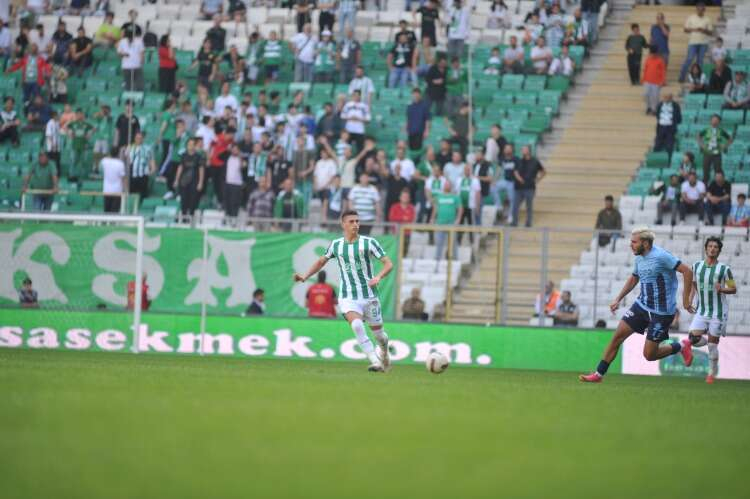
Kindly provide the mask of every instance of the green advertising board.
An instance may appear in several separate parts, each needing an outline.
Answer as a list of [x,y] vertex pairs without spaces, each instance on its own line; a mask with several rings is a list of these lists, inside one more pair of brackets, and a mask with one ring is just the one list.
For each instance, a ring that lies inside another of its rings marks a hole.
[[[144,353],[225,356],[251,358],[268,358],[348,361],[365,360],[349,327],[343,320],[304,319],[292,318],[208,316],[204,335],[200,335],[200,316],[161,313],[144,313],[137,341],[138,351]],[[430,351],[437,350],[448,355],[454,365],[487,367],[577,371],[588,370],[598,359],[611,334],[587,330],[497,327],[451,324],[392,322],[385,325],[391,338],[392,356],[396,363],[422,363]],[[18,348],[125,352],[135,350],[131,314],[120,312],[70,312],[0,308],[0,348]],[[610,372],[621,372],[620,360],[615,360]]]
[[[248,306],[257,287],[265,290],[267,313],[284,316],[306,316],[305,295],[309,283],[292,283],[292,274],[305,272],[325,250],[331,240],[341,236],[327,233],[262,233],[231,231],[205,231],[193,229],[164,228],[145,230],[143,266],[147,279],[153,310],[180,313],[198,313],[204,300],[209,314],[238,314]],[[127,302],[127,283],[134,279],[136,236],[134,229],[119,226],[80,226],[69,224],[21,223],[3,223],[0,227],[0,261],[3,267],[0,277],[0,305],[17,304],[20,284],[24,277],[30,276],[43,306],[71,310],[92,310],[96,308],[123,309]],[[385,318],[393,317],[395,272],[382,282],[378,289]],[[379,241],[388,255],[395,256],[397,245],[395,236],[379,236]],[[337,287],[340,274],[332,261],[327,266],[328,282]],[[204,237],[205,241],[206,265],[203,265]]]

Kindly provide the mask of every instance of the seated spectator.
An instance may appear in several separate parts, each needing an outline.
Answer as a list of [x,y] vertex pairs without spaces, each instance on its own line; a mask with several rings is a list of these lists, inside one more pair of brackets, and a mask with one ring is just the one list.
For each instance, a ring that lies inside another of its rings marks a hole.
[[681,182],[687,179],[688,175],[692,172],[696,172],[695,157],[693,152],[688,151],[683,154],[682,160],[679,166],[679,174]]
[[15,106],[15,99],[7,95],[4,100],[4,106],[0,114],[0,143],[9,140],[13,146],[18,146],[20,142],[19,134],[20,120],[14,108]]
[[701,94],[706,93],[708,86],[708,80],[701,68],[697,63],[693,63],[690,68],[685,87],[691,94]]
[[49,165],[49,159],[46,152],[40,151],[38,157],[38,163],[31,168],[25,178],[22,190],[25,194],[26,190],[45,191],[47,192],[36,192],[32,195],[33,211],[50,211],[55,194],[58,189],[58,177],[54,168]]
[[712,94],[723,94],[727,84],[732,80],[732,72],[723,59],[718,59],[716,64],[709,78],[709,82],[707,90],[707,93]]
[[50,118],[53,109],[44,101],[41,95],[36,95],[28,107],[26,113],[27,119],[27,123],[23,130],[34,131],[40,131],[45,127]]
[[59,21],[56,29],[52,36],[51,41],[54,46],[52,53],[52,58],[51,63],[60,65],[67,64],[70,51],[70,47],[73,40],[73,36],[67,32],[65,22]]
[[726,60],[728,53],[727,49],[723,45],[723,39],[717,36],[714,42],[714,46],[711,50],[710,56],[713,63],[716,64],[718,60]]
[[563,45],[559,55],[553,59],[549,67],[548,74],[551,75],[555,75],[572,76],[575,70],[575,63],[569,54],[569,48],[567,45]]
[[120,39],[122,35],[120,28],[114,25],[114,14],[111,12],[106,12],[104,20],[95,33],[94,40],[95,45],[101,45],[109,47],[114,47],[115,45]]
[[25,277],[22,283],[22,287],[19,291],[19,303],[22,308],[39,308],[38,297],[37,292],[33,289],[31,280],[29,277]]
[[541,36],[536,39],[535,46],[531,49],[530,56],[535,74],[546,74],[553,59],[553,55],[551,49],[545,45],[545,37]]
[[551,314],[553,318],[553,324],[557,326],[574,327],[578,325],[579,315],[578,306],[571,301],[571,295],[570,291],[563,291],[560,300],[559,300],[553,313]]
[[727,219],[731,209],[731,184],[725,180],[724,173],[720,171],[715,174],[715,178],[709,185],[707,189],[705,207],[708,225],[714,225],[714,214],[721,214],[722,220],[722,226],[726,225]]
[[680,220],[684,222],[686,214],[691,213],[696,213],[702,223],[704,216],[704,201],[706,190],[704,182],[697,180],[697,176],[693,173],[688,176],[688,180],[683,182],[681,189],[681,198],[679,210],[680,212]]
[[223,0],[202,0],[200,8],[200,14],[204,20],[209,20],[213,19],[217,15],[221,16],[223,13]]
[[[614,207],[614,200],[612,194],[605,196],[605,207],[598,213],[595,228],[596,230],[609,231],[618,231],[622,230],[622,217],[620,211]],[[614,242],[620,234],[614,233],[600,233],[598,236],[598,243],[600,247],[604,247],[612,241]]]
[[410,298],[406,299],[402,305],[402,319],[409,319],[425,321],[428,319],[428,315],[425,311],[425,303],[421,298],[421,288],[413,288],[411,292]]
[[750,209],[746,204],[746,195],[740,192],[737,196],[737,202],[732,207],[726,225],[733,227],[746,227],[750,226]]
[[535,316],[543,315],[548,316],[553,315],[556,310],[561,297],[560,292],[555,289],[554,281],[550,281],[545,285],[544,295],[538,294],[536,298],[535,307]]
[[500,56],[500,52],[498,47],[492,47],[490,55],[485,65],[483,72],[486,75],[497,75],[501,74],[502,70],[503,62]]
[[265,311],[266,305],[264,301],[264,290],[258,287],[253,293],[253,299],[247,308],[245,312],[246,315],[263,315]]
[[518,46],[518,41],[516,36],[511,36],[509,44],[505,49],[503,53],[503,68],[506,73],[520,74],[524,72],[524,63],[525,53],[523,47]]
[[750,109],[750,84],[746,80],[746,73],[744,69],[737,69],[734,80],[727,83],[723,93],[724,97],[724,102],[723,109],[741,110]]
[[656,224],[661,225],[665,214],[671,214],[671,225],[675,225],[678,208],[681,196],[681,178],[677,175],[671,175],[669,184],[663,183],[657,188],[650,191],[650,195],[660,195],[661,198],[657,206],[657,215]]
[[511,9],[505,4],[504,0],[493,0],[490,9],[487,21],[487,28],[492,29],[507,29],[511,28]]
[[239,23],[245,21],[246,12],[247,8],[245,4],[244,0],[229,0],[228,13],[229,19]]

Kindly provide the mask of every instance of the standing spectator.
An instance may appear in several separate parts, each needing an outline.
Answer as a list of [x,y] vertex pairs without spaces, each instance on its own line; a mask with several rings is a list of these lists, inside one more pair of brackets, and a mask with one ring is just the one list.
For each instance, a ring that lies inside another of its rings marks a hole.
[[645,85],[645,93],[647,109],[645,114],[654,115],[660,100],[660,90],[666,83],[666,67],[664,61],[656,52],[656,47],[652,44],[649,48],[650,53],[645,62],[643,74],[641,82]]
[[336,44],[332,39],[332,34],[330,30],[324,30],[321,34],[321,39],[317,43],[315,49],[315,56],[314,69],[316,81],[331,82],[334,80],[334,75],[337,55]]
[[664,60],[667,66],[669,62],[670,51],[669,47],[670,27],[669,25],[665,23],[665,17],[663,13],[658,13],[656,17],[656,23],[651,26],[650,37],[650,44],[657,46],[657,52]]
[[535,46],[531,49],[530,56],[534,70],[536,74],[546,74],[552,61],[553,57],[551,49],[546,44],[544,36],[539,36],[536,40]]
[[[144,273],[141,280],[141,300],[140,307],[142,311],[147,311],[150,307],[151,302],[148,295],[149,287],[147,283],[147,275]],[[136,287],[136,284],[135,280],[127,282],[127,310],[135,310],[136,293],[135,291]]]
[[513,226],[517,226],[519,219],[519,208],[524,201],[526,205],[526,227],[532,227],[533,205],[533,200],[535,193],[536,184],[545,176],[546,172],[542,165],[537,158],[532,156],[530,146],[524,145],[522,148],[522,155],[518,163],[518,167],[514,172],[514,185]]
[[750,226],[750,210],[746,205],[746,196],[743,192],[737,195],[737,203],[732,206],[727,222],[727,226],[736,227],[746,227]]
[[468,102],[462,101],[457,113],[452,114],[450,121],[448,124],[448,130],[451,136],[449,142],[458,145],[462,156],[466,155],[468,151],[469,139],[473,132],[473,123],[469,122],[470,116],[470,107]]
[[341,117],[345,122],[345,129],[348,133],[353,143],[356,144],[358,153],[361,150],[364,144],[366,125],[370,122],[371,118],[369,105],[361,101],[361,94],[359,90],[355,90],[350,94],[350,99],[345,105],[341,112]]
[[[468,71],[461,66],[461,61],[457,58],[452,58],[450,67],[447,69],[446,76],[447,108],[447,114],[452,115],[457,112],[467,92],[468,84]],[[467,154],[464,149],[463,154]]]
[[425,303],[421,298],[421,289],[416,287],[411,289],[411,295],[402,305],[402,319],[409,319],[425,321],[428,319],[428,314],[424,312],[425,308]]
[[161,36],[159,43],[158,53],[159,63],[159,92],[170,94],[175,91],[175,82],[177,67],[174,48],[171,45],[170,35],[166,34]]
[[664,95],[661,102],[656,109],[656,119],[657,121],[656,134],[653,151],[667,151],[671,159],[678,127],[682,121],[682,117],[680,105],[673,101],[673,94],[670,92]]
[[334,114],[333,105],[331,102],[326,102],[323,107],[323,113],[319,119],[315,127],[317,133],[319,137],[325,137],[329,144],[335,143],[336,139],[340,132],[340,117]]
[[412,11],[413,18],[416,19],[416,14],[421,14],[420,29],[420,38],[422,39],[427,38],[430,42],[431,47],[437,47],[437,30],[436,26],[439,21],[440,14],[438,0],[427,0],[417,9]]
[[443,114],[446,96],[447,72],[447,59],[442,55],[438,57],[437,63],[432,65],[428,71],[425,78],[427,83],[427,103],[430,108],[435,105],[434,113],[438,116],[442,116]]
[[306,305],[309,317],[326,318],[334,318],[336,315],[335,306],[337,302],[336,294],[334,288],[325,281],[327,276],[325,271],[320,271],[317,276],[317,282],[308,288],[306,295]]
[[171,153],[171,146],[175,139],[176,135],[176,127],[177,111],[176,100],[171,97],[168,97],[165,103],[165,109],[161,116],[160,126],[158,136],[157,143],[161,143],[162,153],[160,164],[164,164]]
[[705,207],[708,225],[714,225],[714,215],[718,213],[722,217],[721,226],[726,225],[727,219],[731,210],[731,184],[726,181],[722,171],[717,171],[713,180],[709,185],[707,189]]
[[442,168],[451,161],[453,153],[453,149],[451,143],[445,138],[440,140],[438,152],[435,156],[435,160],[440,167]]
[[259,180],[257,189],[252,191],[248,198],[248,202],[247,206],[248,216],[252,218],[271,218],[273,214],[273,210],[275,197],[275,193],[271,189],[270,183],[267,177],[264,177]]
[[320,34],[326,31],[332,32],[335,21],[335,0],[328,0],[328,3],[324,0],[316,3],[319,10],[318,25]]
[[190,138],[187,143],[187,150],[182,156],[176,173],[174,182],[172,188],[180,194],[181,215],[185,216],[192,216],[196,210],[204,184],[205,170],[205,158],[201,152],[197,150],[196,139]]
[[482,210],[483,200],[490,195],[490,190],[494,175],[494,165],[484,159],[484,148],[478,148],[475,152],[473,165],[472,166],[472,174],[480,181],[480,201],[477,206],[474,219],[478,225],[482,225]]
[[60,173],[61,129],[59,124],[57,111],[52,110],[50,116],[50,117],[45,126],[44,137],[44,151],[46,152],[48,159],[54,161],[56,166],[56,174],[59,179]]
[[239,23],[246,22],[246,17],[247,7],[245,4],[245,0],[229,0],[228,11],[228,15],[229,19]]
[[687,77],[686,88],[690,93],[697,94],[702,94],[707,92],[708,80],[701,68],[697,63],[693,63]]
[[[293,51],[295,55],[294,74],[294,82],[313,82],[313,73],[315,54],[316,39],[312,34],[312,28],[310,22],[304,24],[303,29],[291,38],[290,47]],[[307,0],[298,0],[305,2]]]
[[231,151],[226,163],[226,173],[224,186],[225,190],[224,195],[224,209],[227,216],[232,217],[236,217],[242,204],[243,194],[243,172],[244,166],[239,148],[237,144],[232,144],[230,151]]
[[211,143],[208,154],[208,167],[206,172],[207,184],[210,179],[212,183],[214,194],[219,205],[223,205],[224,183],[226,176],[226,163],[230,153],[230,148],[233,142],[234,129],[230,128],[225,130],[222,128]]
[[51,67],[43,57],[39,54],[37,45],[32,43],[27,54],[22,57],[5,71],[6,74],[14,72],[20,69],[22,72],[22,86],[24,103],[28,104],[36,95],[40,95],[46,79],[51,75]]
[[13,47],[12,40],[11,31],[7,23],[4,19],[0,19],[0,70],[4,70],[7,62],[11,56]]
[[[598,213],[595,225],[595,230],[608,231],[618,231],[622,230],[622,216],[618,209],[614,207],[614,200],[612,194],[605,196],[605,207]],[[618,234],[608,233],[600,233],[598,236],[598,243],[600,247],[604,247],[612,241],[614,241],[618,238]]]
[[[430,223],[434,225],[458,225],[463,216],[463,209],[459,195],[453,193],[453,188],[448,180],[444,185],[443,192],[434,192],[433,197],[434,207]],[[435,235],[436,243],[436,250],[435,259],[440,260],[444,258],[444,252],[449,233],[445,231],[437,231]],[[458,252],[458,241],[454,236],[452,250],[449,257],[456,259]]]
[[312,13],[315,7],[315,0],[295,0],[289,3],[291,7],[295,12],[296,27],[297,33],[304,31],[305,24],[310,24],[312,20]]
[[670,221],[671,225],[675,225],[678,209],[680,203],[681,193],[680,176],[671,174],[669,184],[663,184],[657,189],[651,191],[650,195],[660,195],[661,198],[657,206],[657,217],[656,224],[661,225],[665,214],[669,213],[671,217]]
[[86,36],[85,31],[83,27],[79,27],[77,31],[77,37],[70,42],[69,51],[69,58],[71,66],[77,69],[78,76],[81,76],[85,70],[92,66],[93,61],[93,57],[92,53],[93,49],[93,43],[92,39]]
[[506,222],[512,224],[514,220],[513,217],[513,211],[515,204],[515,172],[519,166],[519,160],[514,154],[513,144],[506,144],[503,149],[502,155],[498,161],[499,168],[498,177],[493,187],[492,193],[495,206],[499,209],[501,208],[500,192],[505,192],[506,196],[505,204]]
[[226,48],[226,30],[221,26],[222,16],[218,15],[214,15],[213,20],[213,24],[211,28],[207,30],[205,37],[210,43],[212,52],[216,54],[222,54]]
[[470,19],[471,15],[469,7],[463,4],[463,0],[453,0],[451,5],[447,10],[447,20],[448,18],[447,33],[448,40],[447,53],[448,57],[462,57],[466,40],[469,38],[470,30]]
[[640,82],[640,76],[642,53],[644,49],[648,48],[647,42],[644,36],[640,32],[639,24],[635,23],[631,25],[631,32],[626,41],[625,46],[627,53],[627,64],[630,80],[632,85],[638,85]]
[[389,172],[386,168],[382,168],[381,174],[385,179],[385,189],[386,193],[385,204],[385,213],[390,214],[391,207],[398,204],[401,194],[405,189],[408,190],[408,182],[402,175],[402,167],[400,163],[397,163]]
[[152,146],[144,143],[144,135],[141,131],[135,134],[133,142],[126,150],[125,157],[127,161],[130,178],[129,194],[139,194],[139,205],[148,196],[150,176],[156,172],[156,163]]
[[443,174],[456,193],[458,188],[460,179],[464,171],[463,155],[457,151],[453,151],[451,155],[451,160],[443,166]]
[[31,168],[25,178],[22,190],[24,193],[30,189],[36,191],[47,191],[34,193],[32,197],[33,211],[50,211],[55,194],[58,189],[58,177],[54,170],[49,166],[49,162],[47,154],[42,150],[38,156],[38,163]]
[[138,15],[138,11],[134,9],[128,10],[128,22],[124,23],[121,27],[121,31],[124,33],[128,31],[132,31],[135,37],[140,38],[143,36],[143,30],[141,26],[136,22]]
[[720,37],[716,37],[715,42],[714,40],[715,45],[711,52],[710,56],[711,62],[715,63],[720,59],[725,60],[729,54],[727,50],[723,45],[723,39]]
[[711,118],[710,127],[706,128],[698,134],[697,140],[703,155],[703,184],[709,181],[711,170],[718,171],[722,170],[722,154],[727,151],[732,142],[732,136],[720,126],[721,122],[721,118],[718,114],[714,114]]
[[[361,64],[361,43],[354,38],[354,32],[353,28],[348,28],[345,35],[338,43],[337,58],[337,66],[340,73],[340,83],[350,82],[353,78],[355,73],[355,68]],[[371,93],[368,93],[368,98]]]
[[496,123],[491,126],[490,133],[490,137],[488,137],[485,143],[484,154],[486,160],[494,164],[496,164],[506,145],[507,141],[503,134],[501,124]]
[[266,305],[264,299],[265,294],[263,289],[257,288],[253,293],[253,299],[247,308],[245,312],[246,315],[263,315],[265,311]]
[[103,182],[102,187],[102,191],[104,195],[104,211],[110,213],[116,213],[120,212],[121,204],[121,194],[126,191],[127,185],[127,174],[124,162],[119,159],[117,150],[113,148],[101,161],[100,166]]
[[684,25],[684,32],[689,34],[688,47],[686,58],[682,65],[679,76],[679,81],[683,83],[689,67],[693,60],[702,66],[704,57],[713,33],[714,27],[711,19],[705,15],[705,4],[701,2],[696,2],[696,13],[687,18]]
[[511,9],[505,4],[504,0],[493,0],[490,9],[489,16],[487,20],[487,28],[492,29],[510,29],[512,25]]
[[735,73],[734,81],[730,81],[725,87],[724,92],[724,100],[723,109],[742,110],[750,109],[750,84],[746,80],[746,73],[744,69],[738,69]]
[[[411,201],[411,195],[408,188],[405,188],[400,191],[398,201],[399,202],[391,204],[388,210],[388,221],[393,223],[402,224],[407,224],[414,223],[416,218],[416,212],[415,207]],[[404,254],[408,253],[410,237],[410,231],[404,231]]]
[[90,140],[93,135],[94,127],[86,120],[85,115],[82,109],[78,108],[76,111],[76,120],[70,123],[67,128],[71,142],[73,155],[71,164],[68,171],[68,180],[72,182],[77,182],[80,176],[85,176],[84,159],[90,145]]
[[141,38],[135,37],[132,30],[127,30],[124,34],[123,38],[118,42],[117,51],[121,59],[121,66],[123,75],[124,87],[126,91],[144,91],[143,65],[145,49]]
[[247,83],[254,85],[263,82],[260,72],[260,68],[262,63],[263,41],[257,31],[253,31],[248,40],[248,45],[245,54]]
[[[305,204],[304,199],[300,192],[295,189],[291,179],[288,178],[282,182],[282,188],[275,200],[273,211],[273,218],[282,219],[298,219],[304,217],[305,213]],[[289,231],[291,228],[291,224],[285,223],[281,225],[283,231]]]
[[389,70],[389,81],[388,86],[391,88],[397,88],[405,86],[409,83],[412,74],[416,69],[416,54],[414,45],[410,43],[405,33],[400,33],[396,42],[387,57],[387,62]]
[[22,308],[39,308],[38,300],[38,296],[37,292],[33,289],[31,280],[29,277],[25,277],[22,283],[22,287],[19,291],[19,303]]
[[581,0],[581,10],[585,21],[587,22],[589,30],[589,43],[592,45],[596,43],[598,39],[598,31],[599,15],[601,7],[605,0]]
[[348,188],[342,187],[342,176],[335,174],[326,192],[322,207],[322,212],[327,220],[338,221],[340,218],[345,198],[348,194]]
[[52,110],[52,108],[45,102],[41,95],[36,95],[27,108],[26,113],[26,121],[27,123],[23,130],[30,131],[41,131],[49,120]]
[[555,285],[553,281],[549,281],[545,286],[544,295],[538,294],[536,298],[535,307],[535,316],[545,315],[546,316],[552,315],[557,308],[557,306],[561,298],[560,292],[555,289]]
[[[434,195],[444,192],[445,185],[448,180],[443,176],[442,169],[434,159],[431,163],[431,174],[425,182],[424,189],[425,202],[423,209],[420,210],[420,221],[425,222],[430,222],[435,207],[434,200]],[[427,158],[429,159],[431,155],[434,156],[434,150],[428,150]]]
[[223,13],[223,0],[202,0],[200,7],[200,14],[204,20],[211,20],[214,16],[219,15]]
[[717,60],[714,68],[709,78],[707,93],[712,94],[723,94],[727,86],[732,80],[732,72],[723,59]]
[[348,197],[347,209],[351,209],[357,211],[359,215],[361,225],[360,230],[360,234],[368,235],[370,233],[372,224],[382,219],[381,199],[378,191],[376,187],[370,185],[370,177],[367,172],[359,175],[359,183],[352,188],[349,192]]
[[93,135],[94,142],[93,149],[93,163],[92,172],[98,173],[99,160],[107,154],[108,154],[113,144],[115,125],[114,119],[111,115],[111,110],[109,105],[102,105],[99,111],[94,114],[94,125],[95,129]]
[[[408,22],[404,19],[401,19],[398,24],[399,24],[399,31],[397,31],[393,37],[395,43],[399,43],[399,39],[403,33],[406,37],[407,43],[413,47],[417,45],[417,38],[415,32],[409,28]],[[405,10],[411,10],[409,7]]]
[[[462,175],[459,179],[458,185],[456,190],[460,197],[462,209],[460,218],[458,224],[474,225],[477,212],[481,209],[481,185],[478,179],[473,175],[472,166],[468,163],[464,163],[464,170]],[[457,236],[459,244],[462,242],[463,233],[459,232]],[[473,244],[473,233],[469,233],[470,240]]]
[[338,38],[340,39],[344,38],[344,33],[355,28],[356,24],[356,18],[359,2],[356,0],[336,0],[338,7],[337,13],[339,24],[339,33]]
[[114,13],[110,12],[106,12],[104,20],[97,30],[94,35],[94,43],[97,45],[101,45],[107,47],[113,47],[117,44],[121,37],[121,32],[120,28],[114,25]]
[[264,77],[266,82],[274,82],[277,80],[282,56],[282,46],[276,31],[272,30],[269,34],[269,38],[263,42],[262,49],[262,59],[264,70]]
[[681,198],[679,210],[680,212],[680,220],[684,222],[686,214],[691,213],[697,213],[701,222],[704,220],[704,201],[706,190],[704,182],[697,180],[696,173],[691,173],[686,181],[683,182],[681,188]]
[[578,306],[572,302],[570,291],[563,291],[561,296],[552,315],[553,317],[553,323],[555,326],[574,327],[578,326],[579,314]]
[[337,174],[338,170],[338,165],[336,160],[335,152],[333,151],[325,138],[321,137],[319,140],[321,147],[320,154],[320,158],[315,164],[313,175],[313,188],[314,196],[322,201],[326,199],[329,187],[331,186],[333,179]]
[[229,82],[224,82],[221,86],[221,94],[215,99],[214,106],[214,116],[222,116],[227,107],[231,108],[233,116],[236,114],[239,107],[239,103],[236,97],[230,93],[230,86]]
[[568,45],[563,45],[558,56],[553,58],[548,71],[548,75],[561,75],[571,77],[575,70],[575,63],[569,54],[569,49]]
[[511,36],[509,44],[505,49],[503,53],[503,64],[504,72],[507,73],[520,74],[524,72],[524,67],[525,53],[523,47],[518,46],[518,40],[516,36]]
[[4,106],[0,114],[0,143],[1,143],[8,139],[14,147],[18,146],[20,142],[19,133],[20,121],[14,108],[15,106],[15,99],[7,95],[4,99]]
[[202,44],[200,49],[196,57],[192,63],[190,68],[198,66],[198,80],[199,84],[207,89],[210,94],[212,83],[216,76],[218,65],[218,57],[212,52],[210,40],[205,39]]
[[411,182],[416,173],[416,167],[414,163],[410,158],[406,157],[406,143],[403,141],[397,141],[396,156],[390,163],[390,172],[395,174],[395,168],[399,166],[401,175],[405,180],[407,182]]
[[372,98],[375,92],[375,88],[371,79],[365,75],[363,66],[358,65],[355,70],[355,75],[349,84],[348,91],[349,96],[350,95],[359,90],[361,98],[368,106],[372,106]]
[[545,22],[545,34],[548,40],[549,46],[553,48],[560,48],[564,34],[564,21],[563,16],[560,11],[560,6],[557,4],[553,4]]
[[185,122],[178,118],[175,123],[176,127],[175,135],[170,145],[169,153],[160,168],[159,175],[166,179],[167,192],[163,196],[166,201],[175,198],[176,192],[173,187],[177,169],[181,163],[182,157],[187,150],[187,144],[190,138],[190,134],[186,130]]

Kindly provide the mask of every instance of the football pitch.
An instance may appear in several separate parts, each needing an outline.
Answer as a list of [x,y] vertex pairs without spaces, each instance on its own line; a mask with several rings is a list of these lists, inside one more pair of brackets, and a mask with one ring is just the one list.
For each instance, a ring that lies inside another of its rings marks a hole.
[[67,352],[0,351],[0,494],[4,499],[27,498],[339,498],[699,498],[748,498],[746,470],[750,460],[750,383],[719,380],[713,387],[696,378],[609,376],[602,385],[581,385],[573,373],[450,367],[443,375],[428,374],[424,368],[397,366],[387,375],[368,373],[363,363],[261,360]]

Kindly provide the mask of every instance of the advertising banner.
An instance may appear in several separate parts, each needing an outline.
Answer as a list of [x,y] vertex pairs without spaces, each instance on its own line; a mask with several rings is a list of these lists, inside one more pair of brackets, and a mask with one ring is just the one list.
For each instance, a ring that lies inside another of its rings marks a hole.
[[[305,295],[309,283],[292,283],[292,274],[305,272],[326,249],[330,241],[341,235],[324,233],[260,233],[229,231],[208,231],[206,243],[206,262],[204,266],[204,230],[165,228],[145,230],[143,263],[153,310],[183,313],[198,313],[204,299],[209,313],[239,314],[251,303],[254,289],[264,288],[268,315],[306,316]],[[131,228],[112,226],[82,226],[62,224],[7,223],[0,225],[0,261],[3,267],[0,277],[0,306],[17,303],[20,283],[25,276],[31,277],[43,307],[77,310],[123,309],[127,302],[126,283],[134,279],[136,236]],[[392,317],[396,270],[378,286],[384,317]],[[378,236],[378,240],[387,254],[397,264],[395,236]],[[333,261],[326,266],[329,283],[338,289],[339,273]]]
[[[193,315],[149,313],[143,314],[143,323],[138,335],[138,351],[148,353],[223,356],[251,358],[275,358],[341,361],[365,360],[349,327],[344,320],[211,316],[207,318],[205,335],[200,334],[200,317]],[[587,372],[594,365],[611,335],[603,332],[551,329],[471,326],[467,325],[399,322],[386,324],[386,329],[391,338],[392,356],[396,364],[422,363],[432,350],[441,351],[449,357],[454,365],[467,366]],[[0,348],[16,348],[127,352],[133,348],[132,315],[120,312],[71,312],[13,309],[0,309]],[[616,361],[611,368],[611,372],[620,372],[620,364]]]

